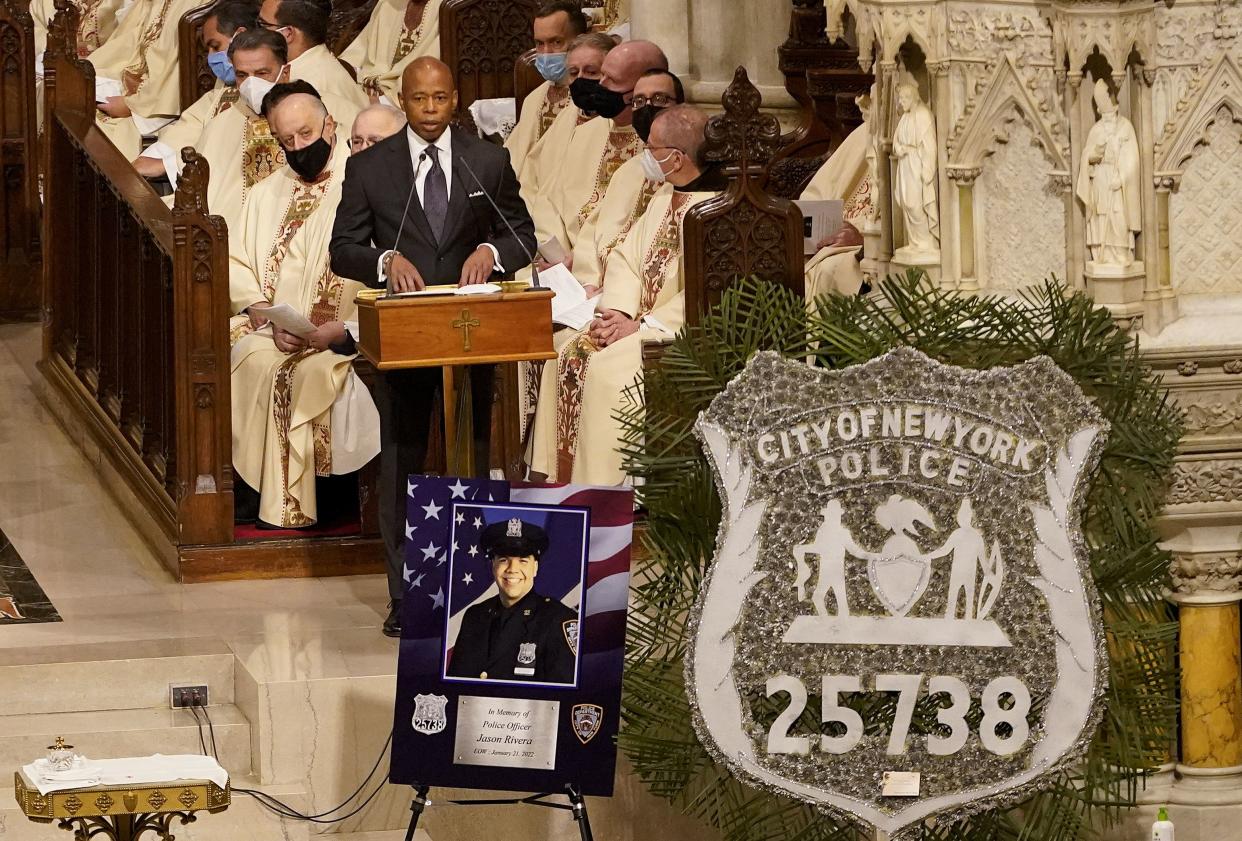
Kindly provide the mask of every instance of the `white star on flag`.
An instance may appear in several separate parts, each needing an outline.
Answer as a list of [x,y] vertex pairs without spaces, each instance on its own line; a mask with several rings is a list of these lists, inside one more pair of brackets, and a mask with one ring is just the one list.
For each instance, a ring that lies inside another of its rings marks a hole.
[[403,580],[408,584],[410,581],[413,570],[407,566],[403,566]]
[[414,496],[414,491],[419,486],[415,483],[407,479],[407,494],[410,498]]
[[434,541],[429,543],[429,545],[421,550],[424,556],[424,562],[435,558],[436,553],[440,551],[440,548],[435,545]]
[[473,577],[471,573],[466,573],[463,578],[463,584],[467,585],[471,585],[473,582]]
[[421,506],[425,512],[425,519],[438,519],[438,514],[441,509],[442,511],[442,506],[437,506],[433,500],[428,504],[424,506]]
[[456,524],[463,524],[465,517],[463,513],[459,511],[455,516],[455,520]]
[[452,492],[451,499],[466,499],[465,493],[469,488],[461,482],[459,477],[454,484],[449,486],[449,488]]
[[447,559],[447,553],[442,555],[437,559],[436,564],[438,566],[442,566]]
[[433,602],[433,609],[439,608],[443,608],[445,603],[442,586],[436,594],[429,596]]
[[412,538],[412,534],[416,529],[416,527],[410,524],[408,519],[405,526],[405,537],[407,540]]
[[475,517],[473,520],[473,526],[476,528],[482,528],[482,519],[479,517]]
[[425,576],[421,573],[414,578],[412,582],[410,582],[411,587],[416,588],[420,587],[421,583]]
[[476,557],[479,551],[477,545],[471,545],[467,553],[472,557]]
[[456,553],[459,549],[458,543],[455,540],[452,545],[452,552]]

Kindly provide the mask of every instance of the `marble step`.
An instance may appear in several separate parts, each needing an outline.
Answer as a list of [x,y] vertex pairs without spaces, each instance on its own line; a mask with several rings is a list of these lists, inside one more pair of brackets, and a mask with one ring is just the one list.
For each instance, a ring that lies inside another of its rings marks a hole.
[[130,642],[0,649],[0,716],[34,712],[50,713],[148,708],[169,708],[169,684],[207,684],[211,704],[229,705],[234,701],[234,654],[219,640],[190,638]]
[[[310,827],[307,823],[278,816],[263,808],[251,797],[234,793],[233,802],[227,810],[216,814],[201,813],[188,825],[173,822],[172,831],[178,841],[311,841]],[[65,841],[69,836],[53,824],[41,824],[30,821],[17,808],[13,788],[0,788],[0,841]],[[258,786],[253,780],[239,778],[232,781],[235,787],[258,789],[278,798],[296,809],[304,811],[309,805],[304,792],[293,786]]]
[[[335,834],[330,836],[330,841],[404,841],[405,835],[405,829],[400,830],[368,831]],[[432,841],[431,837],[425,830],[417,829],[413,841]]]
[[[0,769],[6,774],[46,754],[46,747],[61,735],[82,755],[98,759],[148,755],[156,753],[171,754],[200,753],[199,731],[193,716],[186,710],[135,709],[131,710],[49,713],[0,716]],[[233,775],[249,774],[251,751],[249,722],[235,705],[209,707],[220,763]]]

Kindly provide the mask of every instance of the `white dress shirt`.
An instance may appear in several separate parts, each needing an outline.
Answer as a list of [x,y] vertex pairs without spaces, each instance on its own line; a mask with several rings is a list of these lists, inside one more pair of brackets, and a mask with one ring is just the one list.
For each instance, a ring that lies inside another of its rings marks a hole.
[[[419,205],[423,206],[425,180],[432,167],[432,161],[426,151],[431,145],[437,149],[436,156],[445,177],[446,195],[451,197],[453,178],[452,153],[452,130],[448,129],[433,143],[423,139],[407,125],[406,134],[410,149],[411,163],[415,177],[415,184]],[[387,280],[384,264],[389,254],[395,253],[393,248],[381,254],[377,266],[377,272],[380,284],[386,284]],[[480,243],[488,248],[493,254],[494,271],[504,273],[497,248],[490,243]]]

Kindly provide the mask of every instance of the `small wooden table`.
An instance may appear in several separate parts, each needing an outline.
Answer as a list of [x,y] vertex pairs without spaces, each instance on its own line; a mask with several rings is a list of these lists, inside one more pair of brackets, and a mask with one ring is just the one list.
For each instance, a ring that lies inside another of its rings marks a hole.
[[556,355],[552,341],[551,290],[546,288],[478,295],[437,295],[383,298],[360,297],[357,302],[360,338],[357,348],[379,371],[436,366],[443,368],[445,447],[450,475],[471,475],[475,474],[468,366],[553,359]]
[[43,796],[21,770],[15,773],[15,796],[22,811],[31,821],[42,823],[58,821],[58,828],[73,831],[76,841],[103,837],[115,841],[132,841],[147,833],[154,833],[158,839],[171,839],[170,827],[175,818],[183,825],[196,821],[196,812],[219,813],[231,805],[231,786],[220,787],[206,780],[160,782],[154,781],[125,786],[104,785],[58,791]]

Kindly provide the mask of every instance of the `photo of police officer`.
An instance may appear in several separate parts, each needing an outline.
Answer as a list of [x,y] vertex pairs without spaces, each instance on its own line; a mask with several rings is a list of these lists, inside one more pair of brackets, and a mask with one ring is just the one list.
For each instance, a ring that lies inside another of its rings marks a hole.
[[549,546],[547,533],[539,526],[515,517],[488,525],[482,532],[480,547],[490,560],[492,575],[499,592],[493,597],[470,607],[465,611],[447,670],[447,676],[480,680],[495,680],[572,685],[575,681],[578,614],[560,601],[540,594],[536,588],[540,559]]

